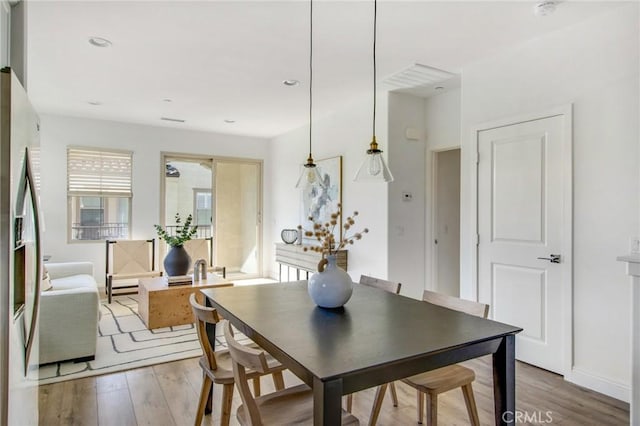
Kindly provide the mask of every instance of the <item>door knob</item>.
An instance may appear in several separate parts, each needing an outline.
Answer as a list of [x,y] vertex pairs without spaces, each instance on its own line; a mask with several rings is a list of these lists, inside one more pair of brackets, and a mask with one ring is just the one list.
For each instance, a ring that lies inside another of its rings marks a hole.
[[543,260],[547,260],[551,262],[552,263],[560,263],[561,261],[561,255],[551,254],[550,257],[538,257],[537,259]]

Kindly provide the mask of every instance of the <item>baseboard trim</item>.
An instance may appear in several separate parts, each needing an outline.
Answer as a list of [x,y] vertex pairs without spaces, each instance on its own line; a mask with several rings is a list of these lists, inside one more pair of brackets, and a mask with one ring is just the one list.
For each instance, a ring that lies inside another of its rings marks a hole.
[[570,373],[565,375],[565,380],[575,384],[609,396],[628,403],[630,402],[631,392],[630,384],[621,383],[586,371],[579,368],[574,367]]

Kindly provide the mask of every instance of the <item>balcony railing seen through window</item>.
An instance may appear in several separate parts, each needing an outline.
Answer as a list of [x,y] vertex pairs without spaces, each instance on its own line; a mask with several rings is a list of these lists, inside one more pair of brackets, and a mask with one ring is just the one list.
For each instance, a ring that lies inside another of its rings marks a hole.
[[99,225],[82,225],[79,223],[72,223],[72,238],[75,240],[95,240],[118,239],[128,239],[128,223],[107,223]]

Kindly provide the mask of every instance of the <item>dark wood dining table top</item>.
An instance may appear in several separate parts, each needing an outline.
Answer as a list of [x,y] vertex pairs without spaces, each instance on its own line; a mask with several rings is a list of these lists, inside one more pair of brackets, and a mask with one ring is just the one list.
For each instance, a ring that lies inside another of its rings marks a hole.
[[324,381],[409,360],[446,352],[485,341],[489,341],[520,332],[521,328],[477,317],[377,289],[355,284],[352,297],[343,308],[325,309],[317,307],[308,296],[306,280],[285,283],[202,290],[213,305],[238,328],[258,343],[288,358],[287,365],[309,385],[315,378]]

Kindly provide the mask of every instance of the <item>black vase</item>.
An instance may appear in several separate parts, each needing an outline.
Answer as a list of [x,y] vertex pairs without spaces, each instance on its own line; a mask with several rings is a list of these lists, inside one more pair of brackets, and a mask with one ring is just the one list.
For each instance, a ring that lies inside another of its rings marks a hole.
[[191,264],[191,259],[187,252],[183,246],[172,246],[165,257],[163,262],[165,273],[170,276],[186,275],[190,268]]

